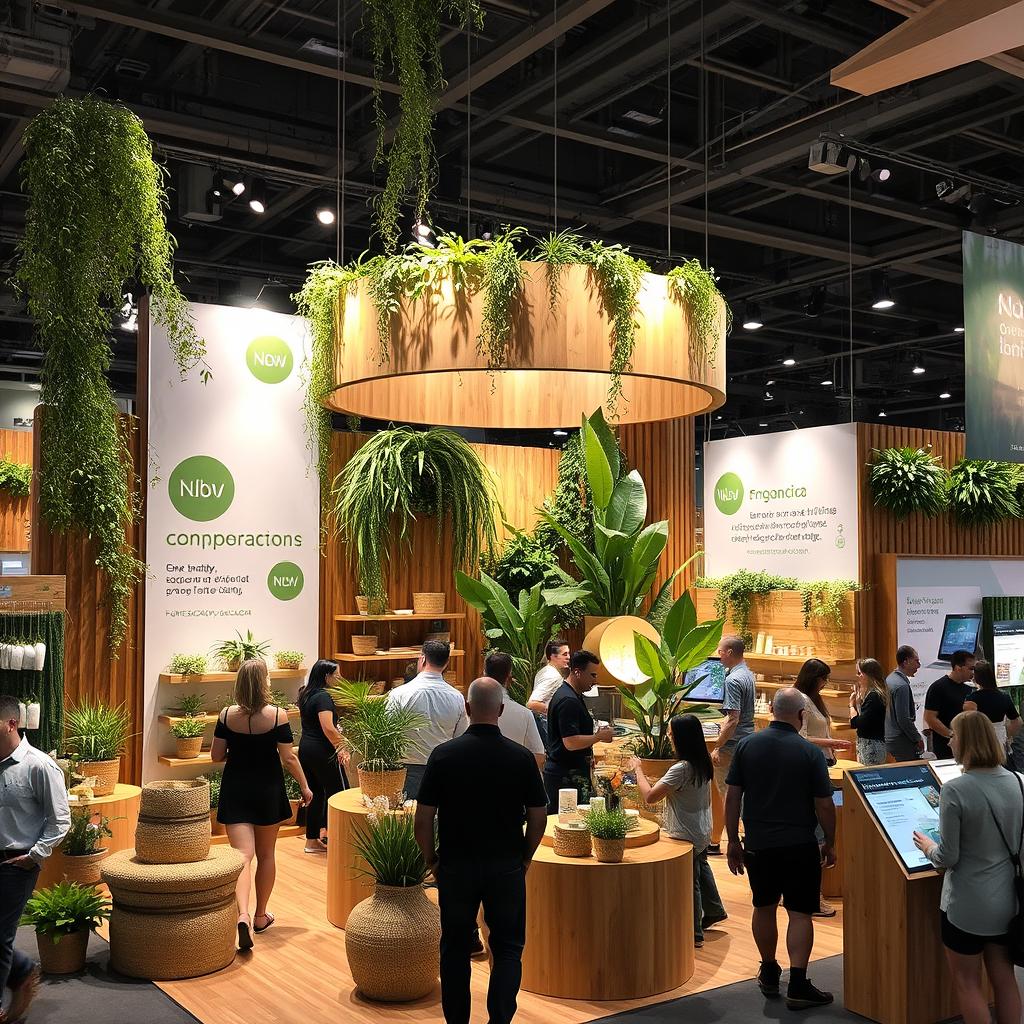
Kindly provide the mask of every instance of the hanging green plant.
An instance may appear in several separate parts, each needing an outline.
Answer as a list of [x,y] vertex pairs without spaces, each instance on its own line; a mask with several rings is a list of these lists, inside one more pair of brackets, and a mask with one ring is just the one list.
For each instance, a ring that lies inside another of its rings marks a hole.
[[808,582],[801,582],[797,585],[801,595],[804,627],[808,628],[813,620],[828,630],[840,630],[843,625],[843,612],[846,594],[860,590],[860,584],[852,580],[817,580]]
[[14,461],[5,456],[0,459],[0,490],[5,490],[12,498],[22,498],[30,496],[32,469],[30,464]]
[[725,334],[730,333],[732,322],[731,308],[719,291],[712,271],[705,270],[697,259],[688,259],[682,264],[670,270],[667,275],[669,294],[682,304],[687,313],[690,328],[689,347],[691,362],[700,367],[714,367],[717,350],[718,299],[724,303],[726,319]]
[[895,516],[902,519],[916,512],[932,518],[946,509],[948,501],[948,475],[939,458],[922,448],[902,447],[873,450],[873,458],[869,466],[869,483],[875,505],[887,509]]
[[[424,220],[435,167],[432,127],[439,94],[444,84],[440,45],[441,18],[459,27],[482,28],[483,16],[478,0],[367,0],[365,9],[371,44],[375,80],[374,105],[378,133],[374,165],[387,167],[384,189],[374,200],[378,231],[388,254],[395,251],[399,238],[399,217],[402,203],[411,203],[416,221]],[[401,90],[397,123],[389,142],[388,117],[378,84],[392,71],[396,73]]]
[[554,312],[562,296],[561,286],[563,272],[566,266],[583,263],[586,242],[569,228],[559,232],[551,232],[545,237],[536,240],[537,245],[530,258],[536,261],[546,263],[546,268],[550,310]]
[[774,591],[781,590],[797,590],[800,585],[795,578],[779,576],[763,572],[751,572],[747,570],[741,570],[719,578],[700,577],[695,581],[695,587],[717,590],[715,601],[716,615],[720,618],[730,619],[737,632],[749,646],[752,639],[749,627],[749,619],[754,601]]
[[1021,517],[1022,511],[1016,495],[1021,479],[1021,468],[1014,464],[984,460],[970,460],[964,459],[955,465],[949,475],[949,500],[952,513],[963,525],[974,526],[990,525],[1009,518]]
[[453,568],[475,568],[482,552],[495,545],[495,525],[501,515],[492,475],[473,448],[460,436],[444,428],[419,431],[401,426],[376,433],[358,449],[335,480],[332,492],[332,519],[347,547],[349,558],[358,568],[360,593],[372,598],[386,598],[386,574],[393,547],[409,543],[410,523],[421,514],[436,519],[439,534],[445,525],[451,530]]
[[128,446],[129,428],[121,418],[106,376],[112,355],[108,337],[113,309],[121,306],[124,282],[135,279],[150,290],[152,317],[165,328],[181,375],[198,366],[206,379],[205,346],[195,332],[184,297],[174,283],[172,261],[175,242],[166,230],[164,172],[153,160],[152,147],[141,122],[128,108],[87,96],[81,99],[60,98],[34,118],[24,135],[23,187],[29,199],[15,279],[27,296],[43,356],[41,401],[43,406],[39,499],[42,516],[54,532],[80,531],[94,539],[110,612],[110,649],[115,657],[126,632],[128,601],[145,568],[126,539],[138,513],[139,489]]
[[483,274],[482,287],[484,295],[478,350],[487,355],[489,371],[499,369],[507,365],[513,322],[513,308],[521,296],[524,272],[514,244],[527,233],[520,227],[507,227],[503,233],[497,236],[483,258]]

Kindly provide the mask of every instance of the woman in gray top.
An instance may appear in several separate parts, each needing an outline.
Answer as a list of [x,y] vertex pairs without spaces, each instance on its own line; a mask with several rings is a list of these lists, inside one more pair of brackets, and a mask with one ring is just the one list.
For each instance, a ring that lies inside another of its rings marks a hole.
[[1007,930],[1015,913],[1014,868],[1006,847],[1016,852],[1021,841],[1024,794],[1020,777],[1002,767],[1006,756],[992,724],[985,714],[968,710],[952,718],[950,744],[954,757],[963,765],[963,774],[943,784],[940,793],[939,843],[916,831],[913,841],[935,867],[945,871],[940,903],[942,937],[965,1024],[990,1024],[988,1001],[982,987],[982,960],[993,987],[997,1024],[1020,1024],[1021,1001],[1007,944]]
[[662,832],[670,838],[688,841],[693,845],[694,933],[696,947],[703,947],[703,931],[727,918],[708,859],[708,848],[712,826],[711,791],[713,768],[700,721],[692,714],[673,717],[670,722],[670,734],[677,761],[653,786],[646,777],[639,758],[633,758],[630,767],[635,771],[639,790],[646,803],[655,804],[664,799],[666,803]]

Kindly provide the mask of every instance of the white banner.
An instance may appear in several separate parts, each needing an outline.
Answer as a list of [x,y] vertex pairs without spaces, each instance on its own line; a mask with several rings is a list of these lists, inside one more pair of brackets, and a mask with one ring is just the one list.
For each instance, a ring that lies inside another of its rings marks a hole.
[[704,447],[704,497],[705,575],[715,577],[743,569],[793,577],[800,580],[847,579],[859,581],[858,534],[858,469],[855,425],[843,424],[708,442]]
[[[150,452],[146,557],[150,574],[146,587],[144,779],[181,774],[158,762],[158,754],[174,754],[175,741],[157,717],[178,705],[182,693],[203,692],[206,712],[215,714],[231,697],[231,683],[172,684],[158,680],[175,654],[204,654],[209,659],[208,673],[223,669],[209,653],[213,646],[251,631],[256,640],[269,643],[268,664],[273,670],[275,651],[300,650],[307,669],[318,656],[318,481],[306,448],[299,372],[308,338],[303,319],[265,311],[207,305],[191,306],[200,335],[205,338],[213,377],[204,385],[195,373],[182,383],[173,363],[165,334],[154,328],[150,348],[149,428]],[[273,685],[293,698],[301,678],[275,680]]]

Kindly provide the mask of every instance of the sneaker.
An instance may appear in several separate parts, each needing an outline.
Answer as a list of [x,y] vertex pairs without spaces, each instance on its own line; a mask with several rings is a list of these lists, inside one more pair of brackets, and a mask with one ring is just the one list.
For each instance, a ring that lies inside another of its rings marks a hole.
[[706,851],[709,856],[721,856],[721,847],[719,843],[709,844]]
[[728,919],[728,914],[721,914],[723,915],[712,917],[706,917],[702,919],[701,926],[702,932],[721,923]]
[[787,991],[786,1004],[788,1009],[797,1010],[828,1005],[832,1003],[834,998],[832,993],[819,991],[809,980],[799,987],[789,986]]
[[776,963],[769,963],[762,962],[759,969],[756,980],[763,995],[770,998],[777,998],[780,994],[781,967]]
[[815,912],[811,916],[821,918],[830,918],[835,917],[837,912],[835,908],[822,898],[819,898],[819,910]]

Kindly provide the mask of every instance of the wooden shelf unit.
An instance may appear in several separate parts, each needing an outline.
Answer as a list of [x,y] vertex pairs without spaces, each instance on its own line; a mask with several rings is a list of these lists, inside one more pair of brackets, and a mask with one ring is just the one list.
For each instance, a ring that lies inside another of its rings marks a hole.
[[[158,718],[158,722],[162,725],[171,726],[176,723],[184,720],[184,716],[178,716],[167,714],[161,714]],[[218,716],[214,714],[206,714],[199,716],[192,716],[202,721],[208,726],[212,726],[217,722]],[[289,719],[299,718],[300,713],[297,707],[286,708]]]
[[810,658],[815,658],[834,668],[839,665],[852,663],[852,659],[843,659],[837,660],[815,654],[807,655],[798,655],[758,654],[747,651],[744,655],[744,660],[749,663],[762,663],[773,666],[791,665],[800,666]]
[[[194,758],[180,758],[161,754],[158,758],[159,763],[171,767],[187,767],[191,765],[211,765],[210,749],[206,749],[201,752],[199,756]],[[297,753],[297,747],[295,749]]]
[[[195,675],[183,675],[167,673],[159,673],[159,683],[196,685],[204,683],[222,683],[235,681],[238,673],[232,672],[209,672]],[[306,674],[306,669],[286,670],[276,669],[268,671],[270,679],[302,678]]]
[[[756,689],[765,689],[774,692],[791,687],[793,683],[787,682],[754,681]],[[832,688],[824,688],[820,691],[822,698],[840,699],[847,700],[849,697],[850,689],[839,690]]]
[[335,616],[335,622],[360,622],[377,621],[392,622],[417,621],[449,621],[464,620],[466,617],[465,613],[448,613],[436,614],[422,613],[402,614],[389,613],[380,615],[344,614]]
[[[338,653],[332,656],[333,660],[341,662],[357,663],[370,662],[390,662],[414,660],[417,656],[416,652],[405,651],[404,653],[363,656],[361,655]],[[463,658],[465,652],[461,650],[453,650],[450,655],[451,659]]]

